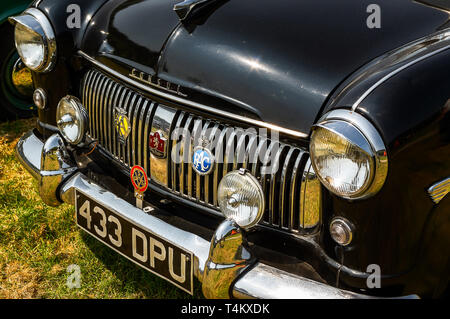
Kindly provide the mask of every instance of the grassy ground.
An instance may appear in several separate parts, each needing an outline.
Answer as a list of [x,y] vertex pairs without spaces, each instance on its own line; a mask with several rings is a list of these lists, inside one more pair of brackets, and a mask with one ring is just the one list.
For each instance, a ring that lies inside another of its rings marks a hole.
[[[55,208],[48,207],[38,198],[36,181],[24,170],[15,157],[14,148],[20,136],[35,125],[35,119],[29,119],[0,124],[0,298],[191,298],[187,294],[163,280],[142,269],[100,243],[80,230],[75,225],[73,207],[65,205]],[[67,267],[73,264],[79,265],[81,272],[81,288],[69,289],[67,285],[68,276]],[[194,297],[202,297],[201,293],[197,284]]]

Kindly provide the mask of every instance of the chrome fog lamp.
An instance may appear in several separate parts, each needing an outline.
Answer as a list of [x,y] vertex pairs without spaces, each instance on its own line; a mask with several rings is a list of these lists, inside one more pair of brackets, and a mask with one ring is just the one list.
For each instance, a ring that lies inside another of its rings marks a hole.
[[264,194],[261,186],[257,179],[246,170],[242,169],[238,171],[232,171],[224,176],[218,186],[218,201],[221,211],[226,218],[233,220],[242,228],[250,228],[258,223],[261,219],[264,212],[265,204]]
[[57,124],[60,131],[63,136],[69,143],[74,144],[78,144],[82,142],[84,138],[87,131],[88,125],[88,117],[87,113],[85,109],[78,98],[71,96],[66,96],[60,100],[57,107],[56,118]]
[[313,127],[310,146],[310,154],[313,167],[320,180],[325,187],[336,195],[349,199],[360,199],[369,197],[377,193],[383,185],[387,175],[388,167],[387,153],[382,139],[375,127],[366,119],[357,113],[345,110],[337,110],[331,112],[320,119],[318,124]]
[[56,58],[56,43],[54,31],[49,21],[43,12],[35,8],[29,8],[22,13],[21,15],[9,18],[9,21],[15,25],[15,44],[19,55],[26,66],[32,70],[38,72],[49,72],[54,66]]

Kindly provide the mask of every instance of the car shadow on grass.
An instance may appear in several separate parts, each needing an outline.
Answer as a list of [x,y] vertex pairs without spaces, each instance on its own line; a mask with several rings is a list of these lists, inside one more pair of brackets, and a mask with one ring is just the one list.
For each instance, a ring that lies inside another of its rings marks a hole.
[[118,253],[109,248],[93,237],[80,229],[82,240],[90,250],[107,269],[113,273],[123,286],[122,289],[129,291],[136,291],[145,298],[152,299],[181,299],[204,298],[201,291],[201,285],[195,278],[194,285],[194,295],[191,296],[165,280],[140,267]]

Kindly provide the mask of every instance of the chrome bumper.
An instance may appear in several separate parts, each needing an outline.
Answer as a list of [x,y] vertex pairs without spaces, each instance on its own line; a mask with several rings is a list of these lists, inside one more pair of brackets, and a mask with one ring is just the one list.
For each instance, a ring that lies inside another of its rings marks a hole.
[[[171,242],[192,252],[194,256],[194,274],[202,284],[203,292],[206,297],[213,298],[220,298],[309,299],[335,299],[368,298],[372,297],[343,290],[280,270],[252,259],[249,251],[244,247],[245,239],[236,225],[230,221],[223,222],[216,231],[210,242],[194,234],[175,227],[141,210],[107,190],[89,180],[84,174],[76,171],[76,167],[68,161],[64,144],[58,134],[52,136],[44,143],[30,131],[21,138],[16,147],[17,155],[22,164],[39,182],[39,191],[46,204],[55,205],[63,201],[74,205],[74,190],[81,191],[88,194],[101,204],[108,206],[139,225]],[[230,255],[229,241],[234,241],[230,246],[237,247],[234,254]],[[243,275],[243,269],[247,270]]]

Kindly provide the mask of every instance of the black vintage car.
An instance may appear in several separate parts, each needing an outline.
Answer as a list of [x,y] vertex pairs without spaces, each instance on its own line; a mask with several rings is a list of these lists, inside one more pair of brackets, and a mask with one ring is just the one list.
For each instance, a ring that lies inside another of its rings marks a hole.
[[33,70],[34,100],[40,112],[37,127],[22,137],[17,146],[18,158],[39,183],[39,192],[45,203],[56,206],[63,202],[75,205],[78,226],[137,264],[192,294],[195,276],[207,298],[311,298],[440,297],[448,293],[450,269],[450,42],[449,3],[442,0],[279,0],[46,0],[36,1],[20,15],[9,19],[15,26],[15,44],[24,63]]

